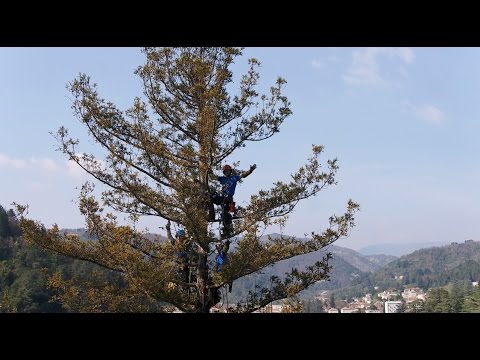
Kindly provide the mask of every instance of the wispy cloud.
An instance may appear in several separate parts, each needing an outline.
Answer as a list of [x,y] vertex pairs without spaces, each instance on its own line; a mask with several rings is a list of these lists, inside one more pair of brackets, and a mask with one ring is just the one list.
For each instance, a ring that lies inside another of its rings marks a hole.
[[77,163],[71,160],[69,160],[66,162],[67,170],[67,174],[72,177],[79,178],[85,175],[86,173]]
[[46,157],[31,157],[27,159],[17,158],[4,154],[0,154],[0,167],[6,167],[18,169],[41,171],[52,173],[63,174],[68,176],[77,178],[86,175],[85,171],[79,167],[74,161],[58,162],[53,159]]
[[432,124],[433,124],[437,125],[445,122],[446,120],[446,116],[441,110],[434,106],[429,104],[426,104],[418,108],[416,108],[414,112],[416,116]]
[[32,165],[37,166],[41,169],[45,170],[49,172],[53,172],[60,171],[60,168],[55,161],[49,158],[40,158],[33,157],[29,158],[29,161]]
[[390,56],[398,56],[403,59],[406,63],[413,63],[415,57],[412,49],[406,47],[403,47],[399,48],[388,48],[386,49],[390,52]]
[[325,65],[326,64],[322,61],[320,60],[313,60],[312,59],[311,64],[314,68],[323,68]]
[[352,54],[352,63],[346,74],[342,75],[343,80],[350,85],[375,84],[380,84],[386,82],[380,73],[379,59],[381,56],[391,58],[398,58],[405,63],[409,64],[413,62],[415,57],[413,51],[409,48],[378,48],[372,47],[361,50],[355,50]]
[[27,161],[23,159],[15,158],[11,157],[7,155],[3,154],[0,153],[0,167],[12,167],[18,169],[25,168],[27,165]]
[[333,63],[338,61],[338,57],[335,55],[328,55],[330,56],[326,56],[312,60],[311,62],[311,66],[317,69],[320,69],[326,67],[328,63]]

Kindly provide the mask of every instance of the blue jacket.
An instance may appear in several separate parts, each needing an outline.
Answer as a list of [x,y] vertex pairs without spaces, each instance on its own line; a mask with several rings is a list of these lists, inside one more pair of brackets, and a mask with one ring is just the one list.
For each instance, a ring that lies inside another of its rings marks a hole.
[[238,175],[234,175],[229,177],[224,176],[220,176],[216,179],[222,184],[223,184],[223,188],[222,192],[224,196],[228,197],[232,197],[234,196],[237,183],[241,178],[242,177]]
[[216,264],[217,264],[216,268],[219,273],[222,269],[222,265],[225,263],[226,259],[226,254],[223,253],[223,251],[219,253],[216,258]]

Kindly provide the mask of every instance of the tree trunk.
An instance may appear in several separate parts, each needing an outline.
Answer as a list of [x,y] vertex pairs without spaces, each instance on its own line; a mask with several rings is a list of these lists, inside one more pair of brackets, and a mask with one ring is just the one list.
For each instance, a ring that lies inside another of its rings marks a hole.
[[207,255],[208,254],[201,247],[199,250],[198,264],[197,279],[197,289],[199,296],[199,301],[196,305],[197,312],[204,313],[209,313],[212,303],[208,281]]
[[[199,303],[196,307],[197,312],[204,313],[209,313],[214,301],[211,290],[209,286],[210,285],[207,262],[208,254],[208,240],[199,247],[197,286],[197,289],[199,297]],[[208,139],[200,135],[199,148],[199,163],[200,185],[199,189],[203,198],[208,191],[208,175],[210,167]],[[203,114],[204,105],[202,102],[199,106],[199,116],[198,121],[202,126],[203,129],[211,119]],[[208,223],[205,223],[205,228],[199,233],[207,235],[208,233]],[[204,206],[204,214],[205,218],[208,218],[208,211]],[[199,99],[203,98],[199,95]]]

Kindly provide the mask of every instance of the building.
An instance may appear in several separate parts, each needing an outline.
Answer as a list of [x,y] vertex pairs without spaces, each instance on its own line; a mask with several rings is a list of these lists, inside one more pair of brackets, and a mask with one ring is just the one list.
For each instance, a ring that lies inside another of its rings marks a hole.
[[398,296],[399,294],[399,293],[393,290],[387,290],[380,293],[378,293],[378,297],[384,300],[389,300],[390,298],[394,298]]
[[273,304],[271,303],[263,307],[258,310],[254,311],[254,313],[281,313],[283,309],[283,305],[279,304]]
[[341,313],[358,313],[360,312],[359,309],[355,308],[351,308],[345,307],[341,309]]
[[402,296],[402,297],[407,304],[408,304],[416,300],[421,300],[425,301],[425,293],[420,288],[416,287],[411,287],[413,288],[407,288],[403,291]]
[[402,305],[402,301],[386,301],[385,304],[385,313],[396,313],[401,312]]

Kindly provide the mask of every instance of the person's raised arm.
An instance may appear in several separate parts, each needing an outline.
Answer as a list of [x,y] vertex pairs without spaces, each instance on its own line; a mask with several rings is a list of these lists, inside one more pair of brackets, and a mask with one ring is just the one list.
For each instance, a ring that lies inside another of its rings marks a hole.
[[252,164],[254,165],[251,165],[249,170],[246,171],[241,174],[241,177],[244,178],[250,175],[256,168],[256,164]]

